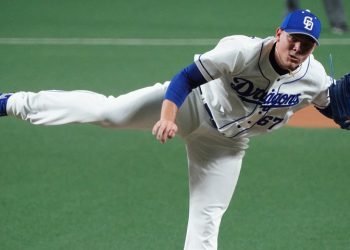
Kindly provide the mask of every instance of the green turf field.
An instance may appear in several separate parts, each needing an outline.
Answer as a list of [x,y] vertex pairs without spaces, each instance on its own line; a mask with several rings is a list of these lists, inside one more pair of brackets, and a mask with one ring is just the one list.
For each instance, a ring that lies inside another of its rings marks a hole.
[[[154,140],[150,132],[109,130],[87,125],[71,125],[56,127],[38,127],[10,118],[0,119],[0,250],[7,250],[113,250],[169,250],[182,249],[186,228],[188,197],[185,150],[180,138],[162,146]],[[202,53],[215,45],[208,42],[201,45],[102,45],[62,44],[59,39],[117,39],[121,38],[146,39],[209,39],[214,41],[229,34],[244,34],[265,37],[273,34],[284,13],[283,1],[186,1],[150,0],[146,1],[78,0],[46,1],[0,0],[0,91],[55,89],[84,89],[115,95],[169,79],[182,67],[190,63],[195,53]],[[299,129],[287,127],[270,135],[253,138],[247,154],[233,201],[223,220],[219,244],[219,250],[350,250],[350,165],[348,161],[350,132],[333,129]],[[350,35],[337,36],[330,33],[321,1],[304,0],[303,6],[311,9],[324,20],[324,41],[314,54],[329,70],[328,57],[332,52],[337,78],[350,70],[350,44],[346,42]],[[40,44],[41,38],[55,38],[56,44]],[[23,44],[24,38],[34,38],[34,44]],[[7,38],[20,38],[21,44],[15,44]],[[348,12],[350,18],[350,3],[345,1]],[[339,40],[348,44],[336,45]]]

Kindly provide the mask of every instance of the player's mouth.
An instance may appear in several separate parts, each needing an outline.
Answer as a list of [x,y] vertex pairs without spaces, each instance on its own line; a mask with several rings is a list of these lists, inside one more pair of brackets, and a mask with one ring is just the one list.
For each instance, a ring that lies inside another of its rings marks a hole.
[[293,55],[289,55],[290,60],[292,63],[299,64],[300,63],[300,59],[297,57]]

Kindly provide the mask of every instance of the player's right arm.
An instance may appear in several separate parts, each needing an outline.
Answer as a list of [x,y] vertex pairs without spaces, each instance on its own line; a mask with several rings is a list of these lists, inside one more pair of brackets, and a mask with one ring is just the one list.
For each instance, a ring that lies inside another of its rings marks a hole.
[[[159,121],[154,125],[152,132],[160,142],[164,143],[166,140],[175,136],[177,129],[175,125],[177,111],[185,100],[189,93],[195,88],[207,82],[220,77],[224,74],[229,72],[232,73],[239,72],[244,65],[242,50],[247,43],[254,41],[254,39],[242,36],[233,36],[222,39],[214,49],[205,53],[196,59],[196,61],[175,75],[168,88],[165,95],[165,99],[162,106],[161,117]],[[244,49],[249,51],[251,49]]]
[[176,118],[177,112],[191,91],[195,88],[207,82],[199,70],[195,63],[192,63],[177,74],[173,78],[170,83],[165,94],[164,100],[162,106],[160,120],[153,126],[152,133],[161,143],[165,143],[169,139],[173,138],[177,131]]

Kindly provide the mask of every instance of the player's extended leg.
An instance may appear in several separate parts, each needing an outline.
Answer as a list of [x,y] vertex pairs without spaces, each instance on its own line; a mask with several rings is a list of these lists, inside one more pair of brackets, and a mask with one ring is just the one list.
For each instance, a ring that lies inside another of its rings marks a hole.
[[189,166],[190,186],[190,201],[188,225],[185,246],[185,250],[216,250],[220,224],[223,215],[228,207],[234,191],[239,175],[244,154],[244,150],[240,149],[245,147],[247,141],[238,143],[234,143],[231,139],[223,138],[222,135],[210,135],[207,130],[205,133],[194,134],[189,136],[186,140]]
[[100,94],[88,91],[42,91],[37,93],[29,92],[19,92],[12,95],[8,100],[6,109],[9,116],[15,116],[23,120],[27,120],[33,124],[50,125],[58,125],[72,123],[90,123],[100,125],[105,127],[126,128],[147,129],[151,129],[154,123],[158,120],[166,85],[160,84],[156,84],[152,86],[144,88],[116,97],[111,96],[107,97]]

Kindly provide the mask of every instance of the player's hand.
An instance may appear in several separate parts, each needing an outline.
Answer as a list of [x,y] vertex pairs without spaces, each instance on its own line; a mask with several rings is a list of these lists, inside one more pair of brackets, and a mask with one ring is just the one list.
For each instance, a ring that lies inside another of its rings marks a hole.
[[156,137],[156,139],[162,143],[164,143],[169,139],[170,139],[174,138],[178,130],[178,128],[176,124],[172,121],[166,120],[159,120],[154,126],[152,130],[152,134]]
[[164,100],[162,104],[160,119],[154,126],[152,130],[152,133],[156,138],[158,140],[162,143],[164,143],[169,139],[170,139],[174,138],[178,130],[178,128],[175,122],[176,118],[176,114],[178,110],[176,104],[169,100]]

